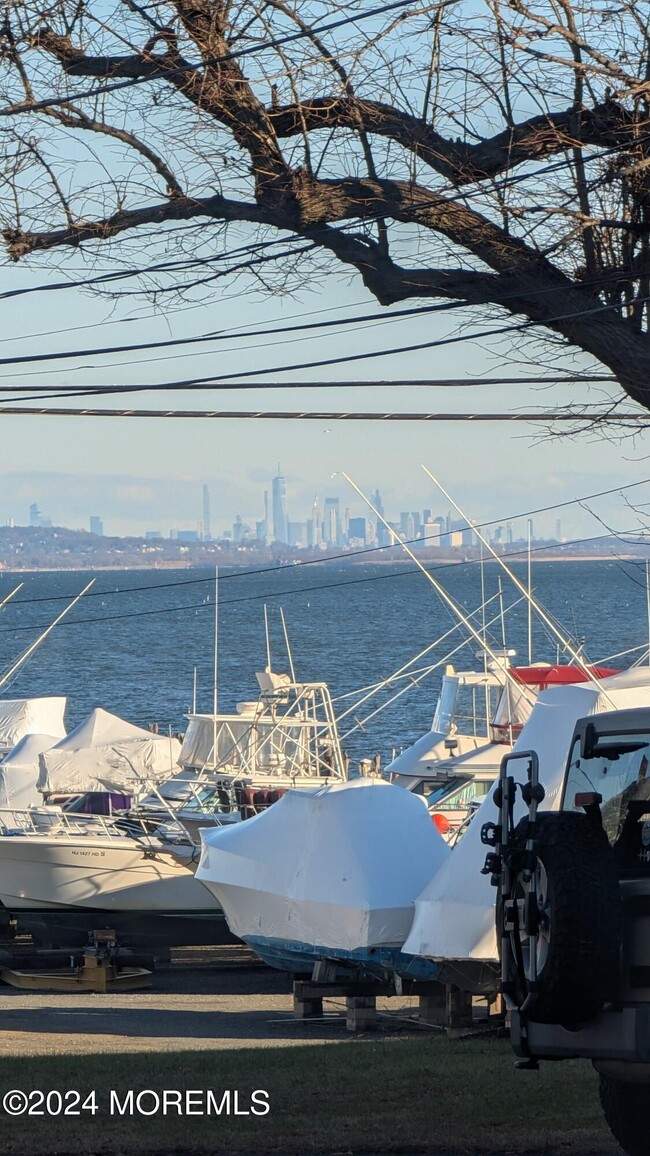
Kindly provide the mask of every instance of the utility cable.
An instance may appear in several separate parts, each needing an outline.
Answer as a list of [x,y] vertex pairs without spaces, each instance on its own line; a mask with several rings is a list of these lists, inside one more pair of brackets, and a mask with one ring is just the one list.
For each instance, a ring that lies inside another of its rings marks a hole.
[[[102,386],[83,389],[72,387],[71,391],[51,394],[52,398],[95,396],[99,391],[104,395],[108,394],[149,392],[153,390],[194,389],[200,386],[215,387],[242,377],[257,378],[275,374],[351,363],[453,345],[463,342],[522,332],[541,326],[547,327],[560,322],[594,316],[620,307],[619,303],[608,303],[581,310],[551,316],[541,321],[530,320],[490,329],[379,350],[372,350],[365,352],[248,371],[240,371],[186,379],[182,381],[161,383],[156,385]],[[650,294],[635,299],[639,302],[650,301]],[[19,400],[23,401],[38,400],[38,397],[27,396]]]

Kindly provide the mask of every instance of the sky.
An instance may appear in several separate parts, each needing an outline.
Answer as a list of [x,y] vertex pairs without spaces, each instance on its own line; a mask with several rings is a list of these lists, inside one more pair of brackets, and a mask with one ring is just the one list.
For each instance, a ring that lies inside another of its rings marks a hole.
[[[32,501],[55,523],[85,529],[92,514],[101,516],[107,534],[141,534],[150,529],[195,528],[202,516],[201,485],[210,487],[213,533],[229,527],[236,513],[252,525],[263,516],[263,495],[279,465],[287,480],[290,519],[303,521],[315,497],[336,496],[358,516],[368,510],[340,475],[347,472],[366,494],[379,487],[388,517],[398,519],[400,511],[431,508],[435,515],[450,509],[420,467],[427,464],[471,518],[507,520],[527,510],[650,477],[648,435],[617,441],[597,433],[567,436],[532,423],[406,423],[185,419],[146,420],[4,415],[0,473],[0,523],[26,524]],[[297,297],[264,296],[256,284],[241,280],[205,303],[156,312],[145,299],[112,300],[75,288],[30,294],[2,300],[0,358],[224,332],[228,340],[196,348],[90,358],[82,353],[55,366],[0,366],[0,399],[28,396],[30,385],[56,382],[62,386],[154,382],[219,372],[238,372],[433,340],[508,324],[508,318],[492,320],[462,312],[393,320],[348,273],[326,277]],[[577,398],[600,400],[597,387],[508,386],[474,389],[332,388],[165,395],[164,406],[186,408],[466,412],[524,410],[561,404]],[[478,375],[526,376],[536,373],[536,348],[517,335],[504,339],[466,339],[462,343],[356,363],[282,374],[282,380],[335,381]],[[598,518],[622,531],[645,523],[618,496],[593,502],[593,511],[579,505],[537,518],[535,535],[552,535],[559,515],[564,538],[588,536],[603,530]],[[32,265],[0,268],[0,292],[36,288],[78,277],[87,271],[78,252],[53,268],[41,257]],[[236,329],[296,324],[317,312],[322,320],[341,319],[341,326],[317,335],[237,337]],[[144,393],[86,404],[160,406],[160,397]],[[633,491],[639,505],[650,500],[650,486]],[[354,318],[370,312],[378,318],[373,324],[355,325]],[[590,368],[586,360],[565,358],[567,368]],[[2,394],[2,385],[24,386],[24,394]]]

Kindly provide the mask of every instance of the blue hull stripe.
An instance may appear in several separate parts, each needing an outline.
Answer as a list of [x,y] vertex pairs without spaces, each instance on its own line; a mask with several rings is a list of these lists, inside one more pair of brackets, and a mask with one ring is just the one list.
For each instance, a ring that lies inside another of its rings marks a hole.
[[361,971],[375,978],[384,979],[399,976],[404,979],[419,980],[435,980],[439,974],[440,968],[429,960],[404,953],[398,948],[384,947],[344,950],[292,941],[259,936],[247,936],[244,941],[269,965],[288,972],[311,974],[314,965],[318,960],[332,961],[352,970]]

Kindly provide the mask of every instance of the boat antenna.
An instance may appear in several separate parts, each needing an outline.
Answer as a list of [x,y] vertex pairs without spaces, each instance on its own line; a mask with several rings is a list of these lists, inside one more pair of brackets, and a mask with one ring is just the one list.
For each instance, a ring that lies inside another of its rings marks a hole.
[[[461,629],[463,623],[457,622],[440,636],[421,650],[388,676],[378,682],[341,696],[336,701],[359,694],[363,696],[337,716],[339,723],[352,712],[357,710],[370,698],[402,677],[410,677],[408,672],[411,667]],[[460,650],[467,646],[467,641],[464,637],[462,642],[446,653],[436,666],[448,663],[451,658]],[[469,613],[471,617],[476,617],[481,607]],[[495,593],[489,600],[490,603],[499,596]]]
[[295,672],[289,638],[283,609],[281,606],[280,612],[285,642],[289,663],[292,682],[295,684],[296,680]]
[[60,622],[88,591],[96,580],[93,578],[84,588],[54,620],[28,648],[20,657],[6,672],[0,679],[0,688],[6,685],[10,680],[29,659],[59,622]]
[[[548,614],[527,590],[491,544],[481,533],[475,525],[474,531],[520,592],[528,599],[539,616],[555,637],[565,648],[592,684],[604,694],[615,710],[616,706],[609,694],[603,689],[601,681],[594,674],[579,653],[562,634]],[[422,469],[438,488],[444,497],[448,499],[461,518],[467,522],[465,514],[448,492],[426,466],[422,465]]]
[[527,521],[527,574],[528,596],[528,664],[532,667],[532,568],[531,555],[532,533],[532,522],[530,518]]
[[646,559],[645,567],[646,573],[646,596],[647,610],[648,632],[648,664],[650,667],[650,571],[649,560]]
[[[463,624],[465,628],[479,645],[483,646],[483,639],[481,633],[446,590],[426,568],[411,549],[407,543],[398,539],[399,544],[437,592],[443,601]],[[495,664],[496,668],[502,670],[505,678],[517,686],[518,692],[532,705],[534,701],[526,686],[519,682],[486,641],[485,651]],[[372,511],[377,518],[391,534],[391,527],[385,518],[356,484],[345,472],[341,471],[341,475],[353,488]]]
[[[446,656],[434,663],[424,668],[405,675],[396,674],[389,680],[385,680],[385,685],[400,678],[408,678],[408,683],[364,718],[359,720],[355,718],[355,726],[352,727],[341,736],[342,742],[358,729],[364,729],[366,724],[378,714],[391,705],[402,695],[414,687],[418,687],[425,677],[429,675],[445,663],[458,651],[467,645],[464,639],[460,644],[449,652]],[[358,703],[338,717],[338,723],[352,710],[357,709]],[[522,600],[517,600],[510,609],[517,605]],[[490,625],[496,621],[496,617],[491,620]],[[486,717],[489,723],[489,713]],[[499,596],[495,594],[493,598]]]
[[213,738],[212,749],[213,767],[216,771],[217,763],[217,721],[218,699],[218,580],[219,576],[218,571],[218,566],[215,566],[214,605],[214,645],[213,668],[213,707],[212,711],[213,725]]
[[[214,600],[215,604],[214,617],[214,652],[213,675],[213,714],[216,716],[218,705],[218,591],[219,587],[218,582],[219,576],[218,565],[215,568],[215,583]],[[216,726],[216,717],[215,718],[215,728]]]
[[[507,650],[506,643],[506,635],[503,592],[503,584],[499,575],[498,585],[501,631],[502,647],[505,656]],[[512,722],[514,705],[511,692],[511,684],[507,683],[505,689],[506,697],[510,746],[514,745],[513,726]]]
[[[481,543],[480,550],[480,573],[481,595],[482,623],[482,632],[484,643],[487,637],[486,628],[486,613],[485,576],[483,547]],[[483,652],[484,670],[485,672],[487,669],[485,649]]]
[[197,699],[197,668],[195,665],[193,673],[193,704],[192,713],[196,715]]
[[271,652],[270,639],[268,615],[268,609],[266,604],[264,604],[265,639],[266,641],[267,669],[270,673],[272,669],[271,662]]

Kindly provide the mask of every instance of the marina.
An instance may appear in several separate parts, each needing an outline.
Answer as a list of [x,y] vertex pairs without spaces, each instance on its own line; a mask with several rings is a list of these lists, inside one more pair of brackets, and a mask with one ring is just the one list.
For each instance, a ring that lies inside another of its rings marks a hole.
[[[180,718],[160,697],[147,727],[96,705],[71,729],[77,695],[88,694],[92,645],[83,679],[75,685],[66,638],[53,632],[49,660],[20,674],[34,698],[3,702],[7,747],[0,771],[7,806],[0,810],[0,893],[5,941],[0,948],[0,1058],[28,1054],[46,1063],[61,1057],[159,1057],[228,1055],[330,1051],[346,1037],[372,1049],[372,1039],[394,1048],[431,1036],[430,1048],[498,1044],[511,1020],[499,981],[494,894],[482,869],[485,824],[503,757],[535,749],[548,814],[560,807],[559,782],[578,718],[647,704],[650,689],[650,617],[640,630],[639,595],[622,604],[622,569],[594,563],[586,578],[604,599],[602,617],[580,634],[573,606],[571,628],[561,625],[553,597],[568,601],[567,574],[582,588],[567,562],[541,570],[533,597],[530,568],[525,579],[488,569],[456,571],[446,587],[417,561],[416,572],[389,575],[402,609],[394,639],[384,629],[382,655],[372,647],[388,591],[371,567],[351,599],[339,597],[340,573],[324,562],[320,588],[282,592],[295,608],[290,632],[285,614],[269,615],[265,589],[251,653],[243,650],[241,605],[209,577],[193,579],[206,590],[193,630],[207,625],[191,654],[192,628],[182,642],[192,660],[191,700]],[[183,666],[156,668],[158,625],[129,616],[119,671],[94,685],[95,702],[132,701],[139,655],[147,654],[149,676],[178,703]],[[366,637],[358,648],[332,652],[310,599],[324,598],[335,638]],[[256,697],[237,693],[259,654]],[[180,611],[163,605],[160,616],[170,624]],[[59,584],[60,576],[38,576],[31,580]],[[51,687],[59,669],[67,681]],[[261,583],[286,576],[263,573]],[[250,581],[243,571],[227,580]],[[96,629],[81,619],[77,631]]]

